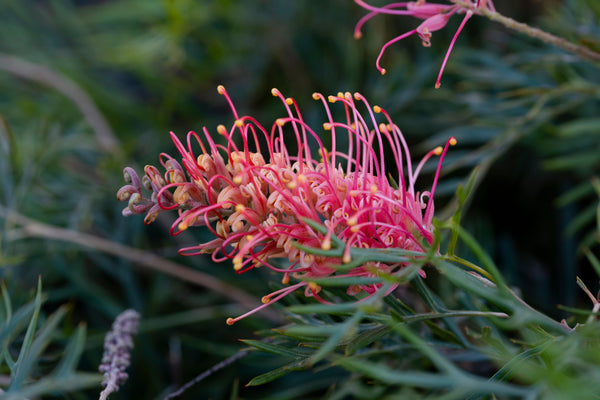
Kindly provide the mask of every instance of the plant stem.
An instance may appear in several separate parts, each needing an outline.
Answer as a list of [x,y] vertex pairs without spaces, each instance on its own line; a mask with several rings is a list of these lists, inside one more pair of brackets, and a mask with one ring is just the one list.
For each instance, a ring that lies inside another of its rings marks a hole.
[[572,43],[562,38],[520,22],[518,22],[497,12],[488,9],[475,7],[477,5],[465,0],[451,0],[451,2],[460,6],[467,10],[470,10],[491,20],[499,23],[510,29],[524,34],[555,46],[586,59],[590,60],[596,63],[600,63],[600,53],[593,50],[587,47]]

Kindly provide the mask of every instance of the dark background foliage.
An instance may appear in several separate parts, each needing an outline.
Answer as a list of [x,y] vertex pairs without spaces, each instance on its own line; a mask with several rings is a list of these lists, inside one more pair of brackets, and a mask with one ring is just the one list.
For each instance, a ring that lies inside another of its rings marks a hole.
[[[282,111],[270,94],[272,86],[297,99],[308,121],[319,123],[322,113],[311,92],[359,91],[387,110],[404,132],[417,155],[456,135],[460,143],[449,154],[438,200],[439,218],[448,217],[455,188],[479,164],[481,174],[462,222],[499,264],[509,281],[532,303],[556,317],[562,316],[556,304],[577,305],[575,275],[594,277],[579,250],[594,243],[594,215],[597,199],[590,182],[600,166],[598,67],[484,20],[473,17],[457,42],[439,90],[434,89],[435,77],[458,20],[433,35],[432,48],[423,48],[414,36],[391,47],[382,60],[389,73],[381,77],[373,65],[382,43],[416,26],[411,18],[379,17],[366,24],[361,41],[353,39],[354,24],[365,13],[351,1],[196,1],[186,0],[24,1],[6,0],[0,6],[0,205],[38,222],[62,228],[53,238],[43,237],[29,225],[0,218],[0,275],[15,303],[25,303],[31,296],[41,275],[49,312],[65,302],[71,306],[60,332],[67,338],[79,321],[86,321],[89,334],[80,369],[94,371],[101,357],[103,336],[118,312],[131,307],[141,312],[143,321],[133,357],[129,383],[114,398],[158,398],[243,347],[236,339],[254,337],[254,331],[273,327],[273,322],[260,314],[227,328],[224,318],[244,312],[247,307],[183,279],[177,279],[98,248],[97,243],[74,244],[67,232],[83,232],[108,241],[150,252],[226,281],[260,298],[271,278],[261,270],[238,276],[229,265],[215,264],[208,257],[178,258],[176,248],[201,240],[205,232],[191,232],[173,239],[168,234],[169,218],[145,227],[141,217],[123,218],[115,193],[122,184],[122,166],[156,164],[159,152],[175,153],[167,133],[174,130],[181,138],[186,132],[234,122],[226,103],[216,91],[218,83],[226,86],[241,113],[253,115],[268,127]],[[189,398],[225,398],[239,392],[242,398],[316,398],[345,374],[339,369],[293,374],[264,388],[243,388],[251,377],[274,367],[272,358],[252,354],[189,391]],[[551,1],[497,1],[504,14],[599,49],[600,45],[600,8],[595,0]],[[109,126],[90,123],[90,111],[81,110],[81,98],[58,87],[55,73],[74,82],[97,106]],[[15,56],[40,68],[31,78],[9,68]],[[113,133],[115,141],[104,147],[100,138]],[[66,397],[95,398],[95,390]]]

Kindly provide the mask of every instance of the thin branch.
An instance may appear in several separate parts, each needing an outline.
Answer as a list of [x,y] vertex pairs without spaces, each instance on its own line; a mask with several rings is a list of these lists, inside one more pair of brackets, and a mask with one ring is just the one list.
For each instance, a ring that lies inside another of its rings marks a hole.
[[176,391],[166,396],[163,400],[170,400],[178,397],[193,386],[215,373],[226,367],[230,365],[236,361],[246,356],[250,352],[247,350],[243,350],[224,360],[213,366],[182,386]]
[[454,3],[477,14],[499,23],[510,29],[524,34],[555,46],[586,59],[590,60],[596,63],[600,63],[600,53],[593,50],[587,47],[575,44],[562,38],[520,22],[491,10],[482,7],[478,8],[475,4],[465,0],[450,0]]
[[54,89],[61,93],[72,101],[82,114],[95,133],[98,144],[103,151],[112,152],[118,151],[118,141],[109,124],[91,97],[77,84],[72,80],[65,76],[54,71],[46,66],[35,64],[12,55],[0,53],[0,69],[8,72],[20,78],[27,79],[41,84]]
[[[46,224],[30,219],[16,212],[11,211],[0,205],[0,215],[9,221],[20,225],[22,232],[29,236],[67,242],[86,247],[128,260],[139,265],[180,279],[208,289],[234,301],[245,308],[251,309],[263,305],[255,297],[206,273],[194,270],[146,251],[144,251],[79,231],[62,228]],[[281,316],[274,311],[266,309],[261,313],[264,317],[277,322],[281,322]]]

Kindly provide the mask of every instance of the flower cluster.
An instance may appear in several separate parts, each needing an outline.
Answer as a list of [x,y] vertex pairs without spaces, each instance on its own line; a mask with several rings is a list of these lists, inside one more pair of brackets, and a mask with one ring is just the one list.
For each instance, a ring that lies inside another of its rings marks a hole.
[[124,384],[128,377],[125,371],[130,363],[130,352],[133,348],[133,341],[132,337],[136,334],[140,316],[136,311],[131,309],[125,311],[118,315],[113,324],[111,329],[105,337],[104,352],[99,371],[104,374],[102,385],[105,389],[100,393],[100,400],[104,400],[108,398],[109,394],[118,390],[120,386]]
[[459,13],[464,13],[465,15],[450,44],[441,66],[436,82],[435,87],[439,88],[441,84],[441,77],[450,54],[455,42],[466,23],[477,10],[485,8],[491,11],[496,11],[491,0],[464,0],[473,6],[468,9],[459,4],[445,4],[429,3],[425,0],[418,0],[414,2],[398,2],[389,4],[382,7],[375,7],[368,4],[361,0],[354,0],[358,5],[370,11],[367,15],[360,19],[355,28],[354,36],[358,39],[362,36],[361,29],[366,22],[375,16],[380,14],[401,15],[406,15],[424,20],[417,28],[398,36],[384,44],[376,60],[376,66],[381,74],[386,74],[386,69],[380,66],[380,61],[386,49],[391,45],[409,36],[416,34],[420,37],[424,46],[427,47],[431,46],[430,40],[433,32],[442,29],[453,15]]
[[[219,86],[218,92],[225,97],[236,121],[228,128],[220,124],[216,130],[222,138],[214,137],[203,127],[203,138],[195,132],[188,133],[185,146],[172,132],[171,137],[180,154],[181,161],[163,153],[159,160],[166,172],[162,175],[155,166],[147,166],[141,180],[132,168],[125,168],[124,173],[127,184],[118,191],[117,198],[128,203],[122,214],[127,215],[146,213],[145,223],[151,223],[161,211],[177,209],[179,214],[170,231],[175,235],[193,226],[206,226],[216,239],[179,250],[182,255],[211,254],[214,261],[232,260],[238,274],[262,266],[282,274],[285,287],[263,297],[263,305],[237,318],[227,319],[230,324],[267,306],[298,289],[303,289],[306,295],[325,303],[319,294],[321,288],[311,279],[331,276],[363,277],[391,274],[402,268],[402,264],[369,263],[341,272],[335,267],[351,261],[351,248],[398,248],[424,253],[433,242],[433,197],[443,157],[449,145],[457,142],[452,137],[445,146],[430,150],[414,168],[403,134],[380,106],[371,106],[361,94],[341,93],[326,97],[317,92],[312,97],[322,103],[327,118],[321,129],[331,134],[324,137],[305,122],[294,99],[284,97],[279,90],[273,89],[272,94],[281,100],[286,115],[276,119],[269,131],[250,116],[239,116],[224,87]],[[441,155],[431,190],[420,193],[415,190],[415,182],[425,162],[434,155]],[[347,292],[364,300],[378,291],[382,283],[350,286]],[[332,249],[332,238],[345,244],[338,257],[314,255],[302,249],[308,248]],[[386,165],[386,152],[394,159],[393,169]],[[391,185],[387,174],[398,177],[398,185]],[[342,120],[334,118],[335,111],[344,111]],[[148,198],[141,192],[144,186],[153,194]],[[290,277],[300,281],[290,285]],[[377,122],[376,114],[380,114],[382,122]],[[318,150],[318,159],[314,155],[312,149]],[[334,111],[333,102],[341,108]],[[319,231],[315,224],[326,227]],[[331,143],[327,149],[323,141]]]

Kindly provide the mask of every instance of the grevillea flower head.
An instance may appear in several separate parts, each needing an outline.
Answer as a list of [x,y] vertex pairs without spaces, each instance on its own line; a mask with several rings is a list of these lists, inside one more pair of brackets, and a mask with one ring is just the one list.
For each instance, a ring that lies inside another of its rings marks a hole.
[[[432,221],[434,210],[433,197],[447,146],[456,142],[453,137],[442,147],[430,150],[414,168],[406,142],[400,130],[380,106],[371,106],[360,93],[341,93],[326,97],[316,92],[312,97],[323,105],[327,120],[316,130],[305,123],[295,99],[285,97],[276,88],[271,91],[283,104],[284,114],[267,129],[252,117],[239,115],[224,87],[219,86],[218,91],[228,102],[236,121],[229,127],[220,124],[216,130],[224,144],[203,127],[202,135],[190,131],[184,145],[173,132],[171,137],[179,153],[178,159],[162,153],[159,160],[166,172],[162,173],[155,166],[147,166],[141,180],[132,168],[125,168],[124,173],[127,184],[118,191],[117,198],[128,202],[123,215],[146,213],[145,223],[151,223],[161,211],[178,209],[178,216],[170,232],[175,235],[193,226],[205,226],[213,233],[214,240],[179,250],[182,255],[212,254],[213,261],[231,260],[238,274],[262,266],[281,274],[284,287],[263,297],[263,305],[237,318],[227,319],[230,324],[269,305],[294,291],[302,289],[305,295],[324,302],[319,293],[321,289],[312,279],[334,276],[367,277],[393,273],[406,266],[401,263],[369,263],[342,272],[335,267],[351,261],[351,248],[396,248],[425,253],[434,241]],[[441,156],[430,191],[418,192],[414,185],[425,162],[435,155]],[[364,300],[378,291],[382,283],[349,286],[347,292]],[[332,249],[332,239],[343,242],[344,250],[337,257],[315,255],[302,249],[308,248]],[[399,177],[397,187],[389,183],[388,174]],[[153,193],[150,197],[143,196],[142,185]],[[390,166],[386,161],[387,150],[395,162]],[[333,118],[337,111],[342,113],[342,119]],[[316,223],[326,229],[315,229]],[[290,277],[299,282],[290,284]],[[324,140],[331,144],[325,148]]]
[[459,35],[466,23],[477,10],[483,8],[495,11],[492,0],[467,0],[472,4],[473,8],[466,8],[458,4],[445,4],[429,3],[425,0],[418,0],[414,2],[396,2],[380,7],[375,7],[368,4],[361,0],[355,0],[356,3],[370,12],[359,20],[355,28],[354,35],[357,39],[362,36],[361,29],[366,22],[375,16],[380,14],[401,15],[406,15],[424,20],[417,28],[398,36],[384,44],[376,60],[376,66],[381,74],[385,74],[387,70],[380,65],[381,59],[386,49],[391,45],[409,36],[416,34],[420,37],[424,46],[428,48],[431,44],[430,40],[433,32],[442,29],[453,15],[459,13],[464,13],[465,15],[450,44],[443,61],[434,87],[439,88],[441,84],[441,78],[446,64],[452,49]]

